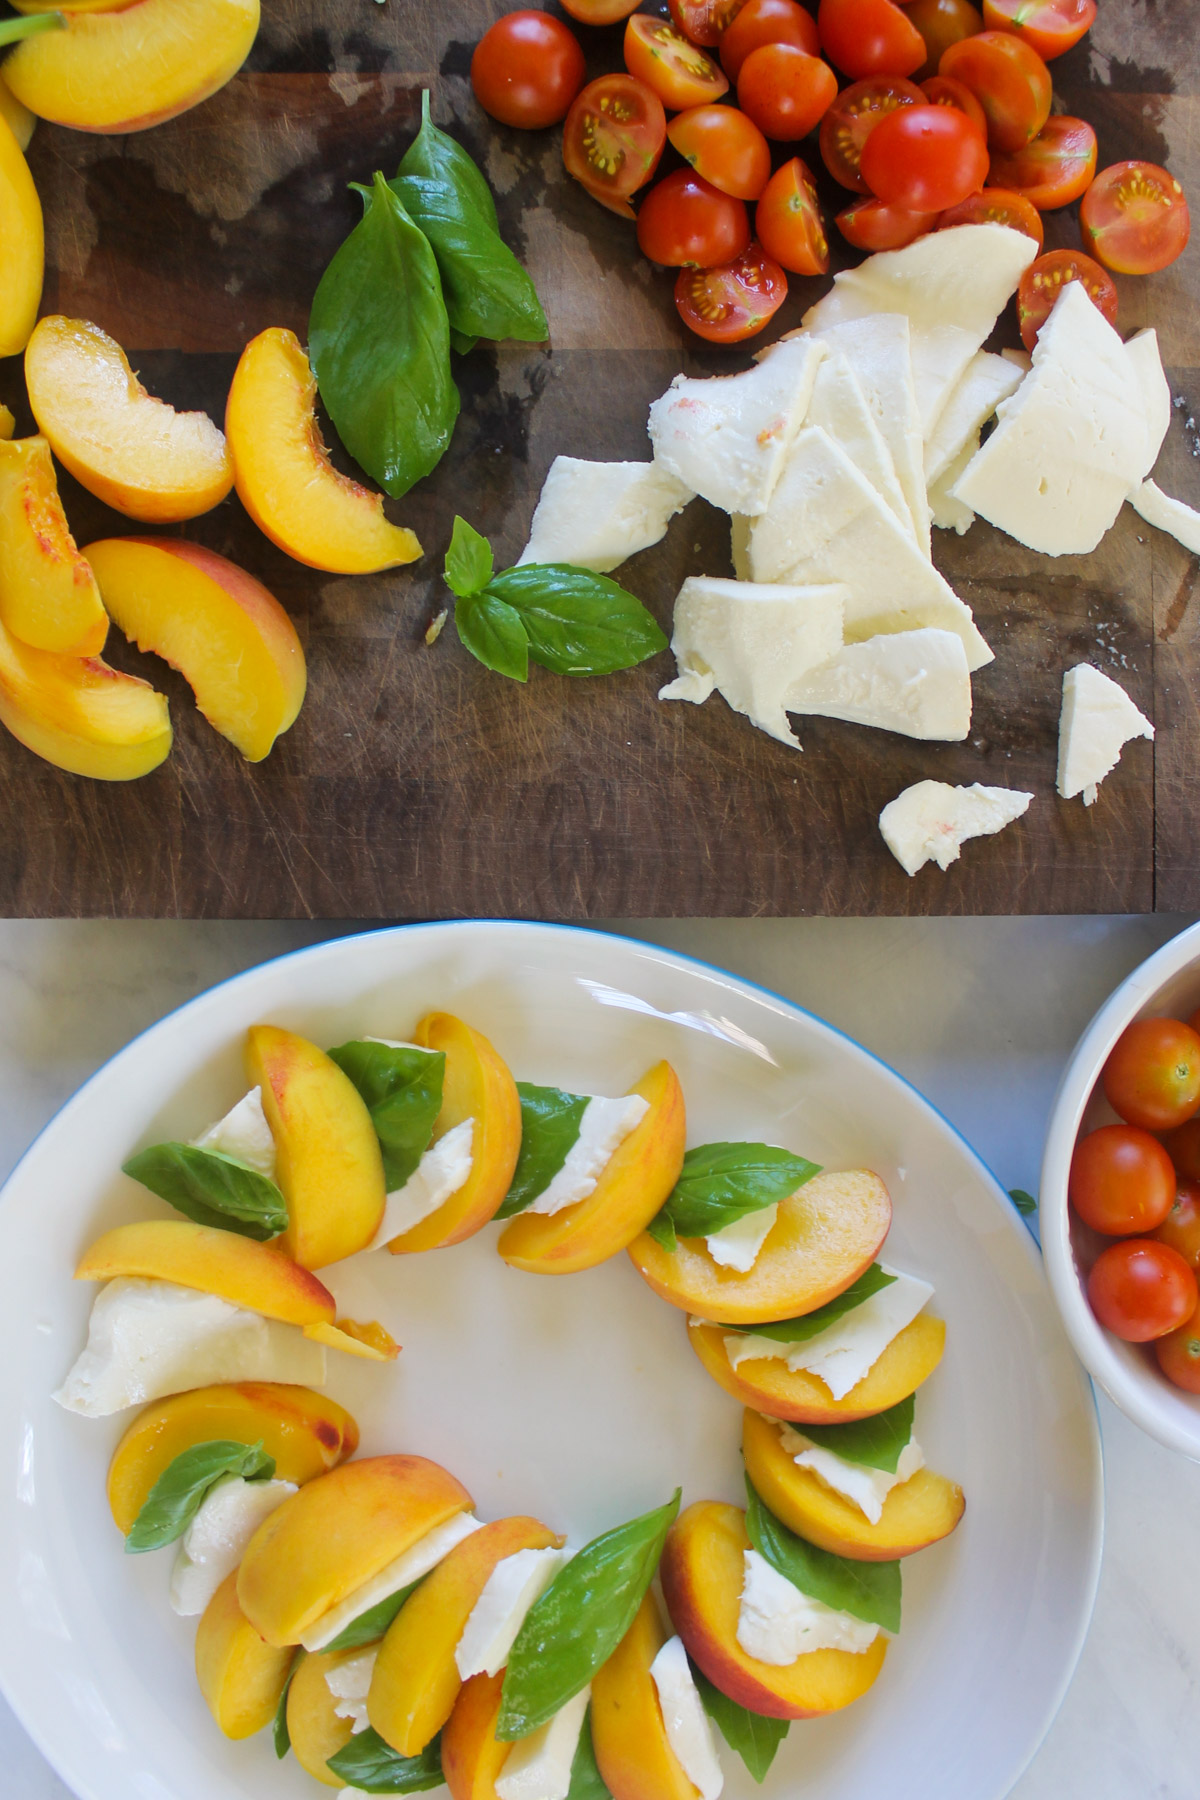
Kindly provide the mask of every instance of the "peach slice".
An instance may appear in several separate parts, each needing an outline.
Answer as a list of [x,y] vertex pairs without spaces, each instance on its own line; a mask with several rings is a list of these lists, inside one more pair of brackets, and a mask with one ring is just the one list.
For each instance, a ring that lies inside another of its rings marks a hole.
[[153,1220],[116,1227],[97,1240],[81,1258],[74,1279],[108,1281],[123,1275],[165,1281],[219,1296],[230,1303],[300,1327],[335,1319],[335,1299],[317,1278],[273,1246],[227,1231],[182,1220]]
[[759,1411],[797,1423],[832,1424],[850,1422],[886,1410],[915,1391],[940,1363],[945,1341],[945,1322],[922,1313],[894,1338],[862,1380],[840,1400],[835,1402],[823,1381],[805,1370],[789,1371],[784,1360],[776,1358],[746,1359],[735,1372],[725,1351],[723,1330],[712,1324],[689,1324],[689,1343],[711,1375],[730,1395]]
[[869,1689],[880,1671],[887,1650],[882,1632],[863,1653],[824,1649],[807,1653],[781,1668],[752,1658],[742,1648],[736,1636],[744,1567],[744,1553],[750,1546],[742,1510],[720,1502],[699,1502],[684,1510],[669,1532],[659,1571],[669,1614],[691,1657],[722,1692],[750,1710],[773,1718],[798,1719],[823,1715],[846,1707]]
[[195,1667],[200,1689],[217,1725],[227,1738],[238,1741],[252,1736],[271,1722],[283,1693],[294,1658],[293,1649],[269,1646],[248,1621],[238,1603],[235,1570],[221,1583],[200,1620],[195,1641]]
[[472,1677],[463,1685],[442,1735],[441,1750],[443,1771],[452,1800],[498,1800],[495,1784],[512,1747],[511,1742],[498,1740],[495,1734],[501,1708],[504,1674],[503,1670],[494,1676],[483,1674]]
[[252,1026],[246,1039],[245,1064],[248,1080],[261,1088],[263,1106],[277,1149],[277,1180],[288,1204],[289,1226],[281,1241],[294,1259],[305,1268],[319,1268],[361,1251],[373,1238],[383,1217],[386,1193],[381,1150],[368,1109],[352,1082],[320,1048],[298,1035],[271,1025]]
[[884,1183],[870,1171],[819,1174],[779,1204],[777,1219],[751,1269],[743,1274],[716,1264],[702,1239],[681,1239],[675,1252],[668,1251],[646,1232],[630,1245],[629,1255],[647,1282],[662,1298],[694,1315],[727,1323],[746,1324],[777,1320],[809,1313],[841,1293],[871,1265],[891,1226],[891,1201]]
[[[9,127],[21,152],[27,150],[32,137],[36,122],[35,116],[11,92],[0,70],[0,117]],[[59,10],[53,6],[49,6],[44,10]]]
[[369,1361],[383,1362],[395,1360],[401,1348],[379,1322],[362,1323],[348,1318],[340,1318],[333,1324],[321,1323],[304,1327],[304,1335],[313,1341]]
[[592,1681],[591,1724],[595,1761],[614,1800],[696,1800],[697,1792],[669,1744],[651,1666],[667,1637],[653,1595],[647,1592],[628,1632]]
[[261,761],[297,717],[305,695],[306,669],[302,646],[288,614],[267,588],[246,572],[210,550],[178,539],[128,539],[99,540],[84,550],[108,612],[120,630],[142,650],[158,654],[184,675],[205,718],[251,762]]
[[15,418],[10,409],[0,402],[0,440],[11,440],[15,430]]
[[228,398],[225,425],[234,461],[237,491],[245,509],[268,538],[297,561],[328,572],[347,574],[369,573],[412,562],[423,553],[412,531],[392,525],[384,516],[383,497],[334,470],[315,417],[316,386],[306,354],[292,331],[271,327],[248,343],[237,366]]
[[65,30],[49,32],[20,42],[4,62],[4,78],[18,99],[37,116],[79,130],[124,134],[162,123],[208,98],[226,84],[244,62],[258,33],[260,0],[137,0],[114,11],[67,11]]
[[486,1037],[453,1015],[437,1012],[426,1015],[417,1025],[412,1041],[424,1048],[446,1053],[442,1104],[434,1126],[434,1142],[468,1118],[474,1119],[471,1170],[466,1182],[433,1213],[386,1246],[394,1254],[410,1253],[457,1243],[474,1234],[494,1216],[511,1184],[521,1141],[521,1105],[512,1074]]
[[213,1385],[174,1395],[147,1408],[124,1433],[111,1460],[107,1482],[108,1501],[117,1527],[126,1537],[157,1479],[180,1454],[197,1444],[213,1441],[260,1443],[276,1462],[276,1478],[304,1485],[355,1452],[360,1437],[354,1417],[334,1400],[301,1385],[249,1382]]
[[328,1672],[361,1653],[357,1648],[343,1651],[301,1655],[288,1695],[286,1718],[292,1749],[302,1767],[318,1781],[329,1787],[342,1788],[346,1783],[327,1768],[328,1760],[345,1747],[353,1733],[352,1721],[337,1717],[335,1710],[338,1703],[330,1691],[326,1678]]
[[3,246],[4,279],[0,284],[0,357],[12,356],[24,350],[34,329],[44,280],[44,223],[39,198],[17,137],[7,120],[0,116],[0,242]]
[[345,1463],[303,1487],[264,1521],[247,1547],[239,1572],[239,1601],[250,1622],[274,1645],[294,1644],[318,1619],[378,1574],[436,1526],[473,1505],[469,1492],[447,1471],[429,1460],[413,1455],[389,1455]]
[[820,1547],[841,1556],[866,1561],[885,1561],[907,1556],[951,1534],[961,1519],[965,1504],[962,1488],[924,1467],[887,1495],[879,1522],[873,1525],[856,1506],[825,1484],[811,1469],[799,1467],[781,1444],[779,1427],[748,1408],[743,1421],[743,1452],[747,1474],[770,1510],[796,1533]]
[[27,748],[58,768],[95,779],[121,781],[140,778],[162,763],[171,750],[172,735],[166,699],[146,682],[113,669],[99,658],[78,658],[32,648],[20,642],[0,622],[0,721]]
[[450,1717],[462,1686],[455,1659],[456,1648],[469,1616],[497,1564],[522,1549],[560,1547],[565,1540],[534,1518],[518,1516],[489,1523],[455,1546],[404,1605],[382,1641],[367,1702],[371,1726],[402,1756],[418,1755]]
[[[232,462],[222,433],[204,412],[181,413],[148,393],[133,372],[123,349],[98,326],[54,314],[41,319],[29,338],[24,360],[29,401],[39,426],[58,459],[83,486],[112,508],[142,522],[165,523],[187,520],[213,509],[230,491],[233,480]],[[156,0],[140,0],[113,18],[127,19]]]
[[48,442],[42,436],[0,442],[0,620],[21,641],[39,649],[86,658],[100,654],[107,636],[108,620],[92,569],[76,547],[64,513]]
[[554,1215],[517,1214],[499,1239],[498,1252],[511,1266],[542,1274],[565,1274],[592,1267],[631,1245],[658,1211],[673,1188],[681,1171],[686,1139],[686,1119],[683,1093],[672,1067],[664,1061],[651,1068],[630,1090],[650,1103],[648,1113],[615,1152],[590,1196]]

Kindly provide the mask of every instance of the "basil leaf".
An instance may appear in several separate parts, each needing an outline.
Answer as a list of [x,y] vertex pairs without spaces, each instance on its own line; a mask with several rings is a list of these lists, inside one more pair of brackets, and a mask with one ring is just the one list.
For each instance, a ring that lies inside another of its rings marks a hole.
[[372,1727],[352,1736],[345,1746],[328,1761],[326,1766],[346,1783],[368,1793],[386,1795],[423,1791],[442,1785],[445,1779],[441,1764],[440,1731],[417,1756],[403,1757],[393,1750]]
[[628,668],[667,648],[667,639],[643,604],[609,577],[564,564],[530,564],[516,566],[494,577],[486,592],[512,606],[519,614],[528,636],[530,656],[540,665],[556,673],[578,676],[605,674]]
[[380,1143],[388,1192],[402,1188],[418,1165],[431,1140],[435,1121],[441,1108],[446,1054],[408,1047],[398,1048],[364,1040],[353,1040],[327,1053],[349,1078],[366,1105]]
[[720,1326],[721,1330],[768,1337],[783,1342],[804,1342],[816,1336],[847,1313],[895,1281],[896,1277],[886,1273],[877,1263],[873,1265],[840,1295],[806,1315],[787,1320],[749,1325],[739,1324]]
[[679,1245],[677,1235],[673,1222],[665,1210],[661,1210],[645,1227],[648,1234],[669,1253],[673,1254]]
[[818,1548],[790,1531],[765,1505],[747,1475],[746,1531],[755,1550],[801,1592],[824,1604],[895,1633],[901,1628],[901,1572],[899,1560],[866,1562],[845,1558]]
[[718,1728],[728,1746],[739,1755],[753,1779],[760,1784],[769,1770],[780,1745],[788,1733],[790,1720],[770,1718],[752,1712],[722,1693],[693,1662],[692,1674],[705,1709]]
[[377,1642],[384,1636],[405,1603],[419,1584],[419,1580],[385,1598],[350,1622],[337,1637],[324,1646],[324,1653],[354,1648]]
[[520,616],[513,608],[487,590],[481,593],[459,601],[455,608],[455,624],[460,640],[468,651],[492,671],[523,682],[528,678],[529,641]]
[[128,1553],[140,1553],[164,1547],[180,1538],[192,1521],[211,1488],[228,1475],[239,1476],[249,1481],[272,1479],[276,1461],[264,1451],[261,1441],[253,1445],[223,1439],[194,1445],[176,1457],[154,1483],[126,1539],[125,1548]]
[[1038,1200],[1024,1189],[1015,1188],[1010,1191],[1010,1197],[1019,1212],[1026,1216],[1036,1213],[1038,1209]]
[[744,1217],[789,1197],[820,1171],[820,1166],[785,1149],[764,1144],[720,1142],[687,1150],[679,1179],[663,1208],[679,1237],[703,1238]]
[[587,1684],[626,1634],[657,1568],[668,1529],[679,1511],[680,1489],[669,1503],[597,1537],[568,1562],[528,1613],[510,1653],[502,1691],[502,1704],[494,1734],[506,1742],[523,1737],[543,1724]]
[[488,540],[479,533],[461,516],[456,515],[451,539],[444,565],[444,580],[458,598],[470,598],[480,593],[488,584],[494,574],[494,558]]
[[569,1787],[566,1800],[612,1800],[611,1794],[599,1770],[595,1755],[591,1724],[592,1711],[589,1705],[580,1734],[572,1764]]
[[556,1088],[518,1082],[516,1086],[521,1105],[522,1135],[519,1155],[510,1188],[495,1217],[503,1220],[527,1208],[548,1186],[561,1169],[578,1137],[582,1118],[589,1102],[587,1096],[578,1096]]
[[480,339],[460,332],[451,325],[450,332],[450,344],[453,351],[460,355],[468,355],[477,345]]
[[305,1653],[301,1648],[297,1653],[287,1677],[276,1711],[273,1723],[273,1743],[277,1759],[284,1760],[291,1748],[290,1731],[287,1718],[287,1705],[291,1685]]
[[335,254],[317,288],[310,313],[309,349],[321,396],[348,451],[390,496],[401,496],[437,465],[450,440],[459,411],[459,396],[450,374],[448,321],[436,262],[428,242],[381,174],[376,173],[365,216]]
[[915,1397],[911,1395],[889,1409],[862,1420],[836,1425],[797,1424],[795,1429],[814,1443],[857,1465],[895,1473],[901,1453],[911,1440],[915,1410]]
[[287,1229],[288,1213],[285,1198],[276,1183],[245,1163],[222,1152],[178,1142],[166,1142],[138,1152],[122,1165],[123,1171],[195,1223],[232,1231],[263,1243]]

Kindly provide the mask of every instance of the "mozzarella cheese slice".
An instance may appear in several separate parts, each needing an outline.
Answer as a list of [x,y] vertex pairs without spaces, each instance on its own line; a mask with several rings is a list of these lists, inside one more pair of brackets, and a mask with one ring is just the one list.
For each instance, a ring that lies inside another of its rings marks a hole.
[[895,1472],[854,1463],[814,1443],[798,1429],[771,1418],[769,1423],[780,1427],[780,1444],[798,1467],[807,1469],[828,1487],[849,1501],[873,1524],[879,1524],[888,1494],[909,1480],[925,1465],[924,1453],[913,1437],[900,1453]]
[[1059,731],[1057,790],[1065,800],[1080,794],[1088,807],[1095,802],[1099,784],[1118,763],[1124,744],[1135,737],[1154,738],[1154,728],[1116,681],[1089,665],[1079,664],[1064,675]]
[[1031,793],[977,784],[961,787],[927,779],[906,789],[880,812],[879,825],[886,844],[911,877],[932,859],[943,871],[959,858],[962,843],[973,837],[995,834],[1024,813],[1035,796]]
[[772,1204],[740,1218],[707,1237],[705,1241],[708,1253],[719,1266],[731,1268],[744,1274],[752,1268],[777,1219],[778,1203]]
[[193,1141],[194,1147],[212,1150],[241,1161],[273,1181],[276,1173],[276,1150],[272,1134],[262,1106],[261,1089],[256,1086],[224,1116]]
[[558,1548],[525,1548],[501,1560],[492,1571],[465,1624],[454,1654],[458,1673],[464,1681],[479,1673],[495,1676],[506,1664],[508,1656],[530,1609],[549,1586],[566,1561],[566,1553]]
[[377,1644],[327,1669],[325,1676],[326,1686],[337,1703],[334,1708],[335,1717],[351,1721],[353,1736],[368,1730],[369,1722],[367,1702],[379,1651]]
[[481,1528],[481,1523],[468,1512],[459,1512],[433,1528],[407,1550],[327,1612],[300,1637],[301,1646],[309,1652],[320,1652],[360,1616],[419,1580],[444,1559],[455,1546]]
[[614,1098],[590,1097],[580,1121],[579,1133],[561,1168],[525,1210],[530,1213],[552,1216],[592,1194],[603,1171],[619,1147],[641,1122],[649,1110],[649,1103],[637,1094]]
[[656,462],[595,462],[559,455],[550,466],[531,524],[529,538],[518,563],[565,563],[599,572],[610,571],[635,553],[662,540],[670,519],[693,499],[693,491]]
[[233,1475],[215,1484],[206,1495],[180,1542],[170,1580],[170,1604],[179,1616],[199,1616],[223,1582],[240,1563],[248,1543],[262,1521],[298,1490],[295,1483],[283,1480],[248,1481]]
[[895,516],[902,529],[916,537],[913,518],[898,479],[892,455],[847,358],[834,348],[819,365],[805,424],[823,429],[834,439]]
[[970,443],[977,442],[983,425],[994,413],[998,404],[1015,392],[1024,376],[1021,367],[1008,358],[981,351],[972,357],[959,381],[951,392],[924,450],[924,470],[927,487],[933,486]]
[[789,712],[827,716],[923,740],[960,741],[968,737],[972,701],[970,675],[962,641],[956,634],[942,629],[925,628],[874,637],[845,647],[827,664],[809,673],[791,689],[785,703]]
[[668,1744],[691,1784],[698,1790],[701,1800],[718,1800],[723,1788],[723,1776],[712,1724],[705,1710],[681,1639],[675,1635],[662,1645],[651,1664],[650,1673],[656,1689]]
[[1155,329],[1147,328],[1134,335],[1124,346],[1126,357],[1133,371],[1141,398],[1146,431],[1142,476],[1148,477],[1159,456],[1169,428],[1171,415],[1171,398],[1169,385],[1162,364]]
[[466,1183],[471,1171],[474,1121],[468,1118],[450,1129],[424,1152],[417,1167],[404,1186],[387,1194],[384,1215],[378,1230],[368,1249],[380,1248],[429,1217]]
[[1146,480],[1128,497],[1136,512],[1148,523],[1172,535],[1191,553],[1200,555],[1200,513],[1178,500],[1165,495],[1152,480]]
[[546,1724],[515,1743],[505,1759],[494,1785],[500,1800],[565,1800],[570,1788],[571,1770],[590,1699],[589,1685],[566,1703]]
[[789,1342],[748,1332],[725,1336],[724,1344],[731,1367],[736,1369],[742,1361],[770,1358],[785,1360],[790,1371],[806,1370],[824,1382],[835,1400],[840,1400],[865,1377],[888,1345],[920,1312],[934,1292],[929,1283],[880,1265],[894,1280],[805,1342]]
[[744,1552],[744,1574],[736,1633],[738,1643],[748,1655],[773,1666],[789,1666],[804,1655],[821,1650],[838,1650],[861,1654],[867,1650],[879,1634],[879,1627],[829,1606],[803,1593],[753,1549]]
[[980,447],[980,435],[976,434],[939,479],[929,486],[928,496],[933,526],[943,529],[953,529],[961,536],[974,524],[975,514],[966,504],[954,496],[954,486]]

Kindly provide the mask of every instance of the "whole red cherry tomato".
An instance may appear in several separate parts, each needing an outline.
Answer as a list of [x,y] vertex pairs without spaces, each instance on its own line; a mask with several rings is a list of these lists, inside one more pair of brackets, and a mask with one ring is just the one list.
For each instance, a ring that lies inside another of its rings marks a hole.
[[758,200],[771,174],[771,150],[761,131],[744,113],[729,105],[703,105],[678,114],[668,125],[668,141],[701,177],[725,193],[744,200]]
[[938,229],[970,224],[997,223],[1022,232],[1034,239],[1040,250],[1044,240],[1044,229],[1040,214],[1024,196],[1001,189],[985,187],[980,193],[970,196],[958,205],[943,212],[938,222]]
[[1090,1272],[1087,1297],[1098,1320],[1107,1329],[1126,1341],[1143,1342],[1157,1339],[1185,1324],[1194,1315],[1200,1298],[1194,1273],[1179,1253],[1153,1239],[1137,1238],[1111,1245],[1103,1251]]
[[861,172],[862,149],[870,134],[882,118],[899,107],[917,106],[925,103],[921,90],[912,82],[900,77],[880,77],[852,84],[838,95],[821,120],[819,143],[822,157],[829,172],[842,185],[863,194],[869,191]]
[[624,36],[624,59],[629,73],[644,82],[656,92],[667,109],[680,110],[717,100],[728,91],[728,79],[713,60],[661,17],[638,13],[629,19]]
[[1111,325],[1116,323],[1118,300],[1116,287],[1111,278],[1095,261],[1080,253],[1063,250],[1048,253],[1036,259],[1025,272],[1019,284],[1017,300],[1018,322],[1026,349],[1032,351],[1039,333],[1064,287],[1072,281],[1080,281],[1090,299]]
[[[1200,1182],[1200,1118],[1195,1117],[1166,1135],[1163,1140],[1164,1146],[1170,1156],[1178,1175],[1190,1181]],[[1196,1028],[1194,1019],[1191,1024]]]
[[770,179],[758,202],[755,219],[758,238],[767,254],[787,270],[808,276],[826,273],[829,267],[829,246],[814,179],[807,165],[798,155],[782,165]]
[[626,74],[613,74],[588,83],[573,103],[564,126],[563,153],[566,170],[604,205],[628,218],[634,217],[628,197],[652,177],[666,141],[666,117],[660,98],[645,84]]
[[927,57],[915,77],[921,81],[936,74],[942,54],[951,44],[984,30],[983,14],[968,0],[912,0],[905,8],[908,19],[920,32],[926,45]]
[[1020,38],[1009,32],[984,31],[951,45],[942,55],[938,72],[961,81],[976,95],[987,117],[989,146],[993,151],[1010,152],[1020,149],[1041,131],[1049,117],[1052,97],[1051,77],[1043,60]]
[[952,206],[982,188],[988,172],[988,152],[983,136],[967,116],[955,109],[934,104],[896,110],[879,122],[863,147],[861,167],[863,177],[875,195],[889,204],[928,214]]
[[1084,36],[1094,21],[1097,9],[1096,0],[983,0],[984,19],[988,28],[1011,31],[1019,35],[1047,62],[1067,51]]
[[1083,199],[1080,216],[1083,243],[1105,267],[1123,273],[1145,274],[1166,267],[1180,255],[1190,236],[1190,215],[1181,185],[1163,168],[1146,162],[1134,161],[1111,165],[1095,178]]
[[836,215],[835,222],[844,237],[855,247],[872,253],[901,248],[934,229],[938,224],[940,214],[916,212],[892,206],[877,198],[864,197],[856,200]]
[[542,129],[563,120],[583,83],[586,68],[582,49],[571,31],[558,20],[543,12],[524,10],[507,14],[494,23],[477,44],[471,61],[471,81],[477,99],[484,110],[504,124],[523,129]]
[[1162,1373],[1177,1387],[1191,1393],[1200,1393],[1200,1307],[1178,1328],[1158,1339],[1154,1345],[1154,1352]]
[[1125,1125],[1103,1126],[1083,1136],[1075,1146],[1068,1179],[1068,1195],[1071,1206],[1085,1223],[1106,1235],[1121,1236],[1156,1230],[1168,1214],[1176,1196],[1176,1176],[1169,1157],[1159,1141],[1141,1128]]
[[736,83],[742,64],[751,51],[769,43],[787,43],[814,56],[820,54],[820,40],[815,19],[795,0],[747,0],[720,40],[719,53],[722,65],[731,81]]
[[1183,1178],[1178,1184],[1175,1199],[1166,1217],[1153,1234],[1155,1238],[1179,1252],[1194,1270],[1200,1270],[1200,1183]]
[[792,142],[807,135],[821,119],[837,95],[837,80],[828,63],[791,45],[772,43],[751,51],[743,62],[737,82],[738,105],[770,139]]
[[1040,133],[1021,149],[1010,154],[996,153],[992,159],[991,178],[998,185],[1023,194],[1039,210],[1052,210],[1069,204],[1085,193],[1094,179],[1097,155],[1096,133],[1086,121],[1066,115],[1052,115]]
[[763,330],[787,296],[787,278],[782,268],[763,253],[759,245],[752,243],[739,257],[724,265],[707,269],[683,268],[676,280],[674,299],[681,317],[691,330],[708,341],[725,344],[741,342]]
[[687,168],[673,171],[651,188],[640,205],[637,217],[638,247],[650,261],[666,266],[691,266],[706,268],[734,261],[750,244],[750,226],[744,202],[720,191]]
[[1181,1125],[1200,1109],[1200,1037],[1190,1026],[1169,1018],[1137,1019],[1123,1030],[1103,1067],[1102,1082],[1108,1103],[1129,1123],[1150,1131],[1169,1131]]
[[935,75],[922,81],[919,85],[927,103],[948,106],[965,114],[986,139],[987,122],[981,106],[969,89],[962,83],[951,77]]

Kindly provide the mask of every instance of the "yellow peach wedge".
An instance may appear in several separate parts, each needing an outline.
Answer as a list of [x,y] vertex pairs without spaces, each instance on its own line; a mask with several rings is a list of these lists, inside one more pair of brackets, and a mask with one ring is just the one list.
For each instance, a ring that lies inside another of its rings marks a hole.
[[15,419],[13,414],[7,406],[0,402],[0,440],[7,441],[12,439],[15,431]]
[[0,116],[10,129],[20,150],[26,151],[31,140],[36,122],[35,116],[11,93],[0,69]]
[[316,1277],[273,1246],[227,1231],[182,1220],[155,1220],[115,1227],[96,1241],[84,1255],[75,1270],[75,1279],[108,1281],[121,1276],[160,1280],[219,1296],[232,1304],[299,1327],[333,1320],[337,1309],[332,1295]]
[[316,1654],[301,1654],[288,1694],[286,1715],[291,1748],[305,1771],[326,1787],[341,1788],[346,1784],[328,1768],[328,1761],[349,1742],[353,1730],[351,1720],[338,1717],[335,1710],[338,1703],[331,1691],[326,1678],[329,1672],[362,1652],[356,1649]]
[[323,1322],[304,1327],[304,1335],[314,1341],[366,1360],[379,1362],[395,1360],[401,1348],[380,1323],[373,1321],[364,1323],[341,1317],[333,1324]]
[[161,764],[170,752],[172,737],[167,701],[146,682],[113,669],[98,657],[80,658],[35,649],[20,642],[0,622],[0,722],[32,752],[60,769],[97,779],[121,782],[142,777]]
[[499,1239],[498,1252],[510,1265],[533,1273],[566,1274],[594,1266],[631,1245],[662,1206],[680,1176],[686,1139],[686,1119],[683,1093],[673,1069],[664,1060],[650,1069],[629,1091],[647,1100],[650,1109],[609,1160],[591,1196],[553,1215],[517,1214]]
[[102,539],[84,550],[108,613],[121,631],[141,649],[161,656],[184,675],[205,718],[251,762],[261,761],[297,717],[305,695],[306,669],[302,646],[288,614],[271,593],[251,575],[210,550],[178,539]]
[[[181,413],[147,392],[131,368],[124,350],[96,324],[53,314],[40,320],[30,336],[24,357],[29,402],[40,429],[60,462],[87,490],[118,511],[142,522],[165,523],[187,520],[213,509],[230,491],[233,480],[232,462],[222,433],[204,412]],[[114,17],[127,18],[140,9],[137,5]]]
[[669,1744],[651,1665],[667,1638],[653,1594],[647,1593],[627,1634],[593,1679],[591,1699],[591,1730],[597,1766],[614,1800],[696,1800],[696,1790]]
[[237,491],[245,509],[268,538],[296,561],[332,573],[365,574],[412,562],[423,553],[413,532],[391,524],[384,515],[383,497],[334,470],[315,417],[316,385],[304,350],[292,331],[272,327],[253,339],[241,354],[228,398],[225,425],[234,462]]
[[44,231],[42,211],[36,188],[13,128],[4,116],[0,116],[0,254],[3,264],[3,279],[0,283],[0,358],[15,355],[24,350],[35,327],[44,278]]
[[269,1646],[244,1616],[237,1601],[236,1570],[223,1581],[200,1618],[195,1643],[195,1667],[200,1690],[220,1730],[231,1740],[245,1740],[269,1724],[277,1711],[295,1657],[293,1649]]
[[853,1422],[890,1408],[915,1391],[940,1363],[945,1341],[945,1322],[922,1313],[895,1337],[861,1381],[837,1402],[819,1377],[803,1370],[789,1371],[785,1360],[774,1358],[746,1359],[734,1370],[726,1353],[723,1330],[714,1324],[689,1323],[689,1343],[716,1382],[739,1401],[763,1413],[796,1423],[831,1424]]
[[497,1739],[496,1730],[501,1708],[504,1672],[493,1676],[482,1674],[471,1677],[463,1686],[443,1732],[441,1750],[443,1772],[452,1800],[498,1800],[495,1784],[512,1747],[510,1742]]
[[76,547],[64,514],[48,442],[42,436],[0,442],[0,620],[15,637],[36,648],[83,658],[99,655],[107,637],[108,619],[91,567]]

